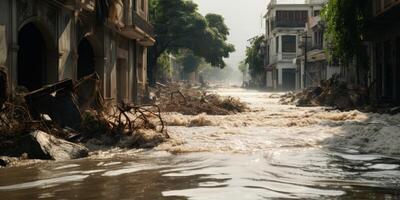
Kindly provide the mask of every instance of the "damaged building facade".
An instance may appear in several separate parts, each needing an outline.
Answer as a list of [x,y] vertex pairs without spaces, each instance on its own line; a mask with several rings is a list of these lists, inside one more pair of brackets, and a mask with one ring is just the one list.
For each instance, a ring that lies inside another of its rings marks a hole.
[[[341,75],[341,69],[338,60],[329,58],[329,55],[331,55],[330,48],[327,41],[324,37],[326,29],[326,23],[322,18],[320,14],[320,6],[319,9],[314,9],[313,15],[309,17],[306,24],[305,33],[299,39],[299,47],[301,50],[294,61],[297,65],[297,71],[300,73],[297,73],[297,85],[297,89],[303,89],[305,88],[319,86],[321,81],[330,79],[335,75]],[[326,5],[327,0],[323,0],[319,2]],[[305,59],[305,52],[307,52],[307,59]]]
[[372,101],[379,103],[383,103],[400,104],[400,37],[400,0],[373,0],[373,17],[370,25],[367,39],[368,43],[368,49],[370,60],[369,59],[370,65],[369,82]]
[[324,0],[306,0],[302,3],[295,3],[279,0],[271,0],[268,6],[268,10],[265,16],[266,22],[266,71],[266,84],[267,88],[275,90],[293,90],[301,88],[299,71],[296,64],[293,60],[300,54],[302,50],[300,46],[301,38],[305,31],[306,24],[309,18],[320,12]]
[[138,102],[138,97],[145,88],[147,73],[147,48],[153,45],[155,41],[152,36],[154,30],[148,21],[148,0],[0,0],[0,26],[5,29],[7,53],[4,65],[6,69],[10,88],[14,91],[23,87],[30,91],[38,89],[46,85],[67,79],[78,80],[95,72],[99,75],[101,83],[101,90],[104,97],[118,101]]

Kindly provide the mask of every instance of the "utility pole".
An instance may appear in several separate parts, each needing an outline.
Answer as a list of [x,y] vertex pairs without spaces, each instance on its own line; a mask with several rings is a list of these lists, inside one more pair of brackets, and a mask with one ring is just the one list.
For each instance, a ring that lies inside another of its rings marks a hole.
[[303,80],[304,88],[306,88],[307,82],[307,70],[308,58],[307,54],[308,52],[308,48],[307,44],[308,42],[308,38],[310,38],[307,33],[307,31],[305,31],[305,36],[302,37],[305,39],[304,50],[304,75]]

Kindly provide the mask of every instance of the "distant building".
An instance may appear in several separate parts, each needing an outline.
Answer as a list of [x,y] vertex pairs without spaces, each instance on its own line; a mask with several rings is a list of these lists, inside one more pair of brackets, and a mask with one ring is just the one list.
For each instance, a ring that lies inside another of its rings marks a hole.
[[140,90],[146,85],[147,55],[147,47],[154,45],[153,28],[148,22],[148,0],[117,0],[111,1],[99,0],[12,0],[12,1],[0,0],[0,25],[5,26],[9,51],[6,63],[11,87],[14,89],[18,86],[23,86],[32,91],[45,85],[69,78],[76,80],[94,72],[98,73],[101,79],[101,85],[103,93],[106,98],[112,98],[118,101],[136,101]]
[[[299,39],[300,43],[299,44],[300,51],[296,60],[298,74],[297,80],[299,81],[297,85],[301,89],[309,87],[318,86],[322,80],[327,80],[331,78],[334,74],[340,75],[341,71],[338,60],[334,58],[333,59],[329,58],[329,47],[324,37],[326,27],[325,22],[321,19],[320,12],[320,7],[314,7],[312,15],[308,19],[306,26],[305,31]],[[305,50],[307,50],[307,63],[305,63]],[[319,1],[324,4],[327,3],[327,0]]]
[[400,23],[400,0],[373,0],[373,18],[370,24],[369,31],[367,38],[369,42],[370,67],[369,82],[371,90],[370,89],[371,96],[373,101],[378,102],[391,103],[400,104]]
[[267,56],[266,63],[266,81],[267,88],[278,90],[293,90],[301,88],[301,76],[296,64],[294,61],[298,55],[302,50],[299,45],[301,38],[304,33],[309,17],[319,14],[319,13],[325,0],[307,0],[303,3],[299,4],[292,0],[271,0],[268,6],[268,10],[265,16],[266,22],[266,52]]

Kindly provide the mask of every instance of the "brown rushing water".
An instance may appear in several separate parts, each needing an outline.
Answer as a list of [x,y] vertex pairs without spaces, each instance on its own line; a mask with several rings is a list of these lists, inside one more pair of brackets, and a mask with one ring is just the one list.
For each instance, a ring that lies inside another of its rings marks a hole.
[[[390,116],[374,114],[365,114],[354,111],[350,112],[328,112],[321,108],[301,108],[279,105],[277,99],[270,97],[270,93],[237,89],[226,89],[215,91],[223,95],[231,95],[240,98],[251,106],[252,112],[229,116],[204,116],[191,117],[174,114],[167,115],[167,120],[177,125],[168,128],[173,139],[153,150],[124,150],[116,149],[95,153],[87,159],[64,162],[51,162],[22,167],[0,169],[0,199],[143,199],[148,200],[159,199],[228,200],[262,199],[400,199],[400,157],[390,155],[400,154],[400,127],[400,116]],[[201,118],[207,121],[208,126],[198,127],[187,127],[191,120]]]

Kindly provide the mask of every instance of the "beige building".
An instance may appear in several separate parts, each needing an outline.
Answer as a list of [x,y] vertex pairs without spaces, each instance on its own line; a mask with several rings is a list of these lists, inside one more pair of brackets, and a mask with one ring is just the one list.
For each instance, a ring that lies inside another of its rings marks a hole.
[[7,48],[8,52],[5,64],[9,78],[11,88],[14,89],[18,86],[23,86],[32,91],[45,85],[69,78],[75,80],[79,79],[94,72],[98,73],[101,79],[102,90],[105,97],[121,101],[136,102],[140,91],[145,87],[147,74],[147,47],[154,45],[153,28],[148,22],[148,0],[0,0],[0,26],[5,27]]
[[290,0],[271,0],[268,5],[267,12],[265,16],[266,22],[266,57],[267,57],[265,65],[266,71],[266,87],[275,90],[294,90],[300,88],[300,73],[294,60],[301,52],[300,44],[302,35],[305,31],[306,23],[310,17],[319,15],[321,8],[322,10],[323,0],[305,0],[302,2]]

